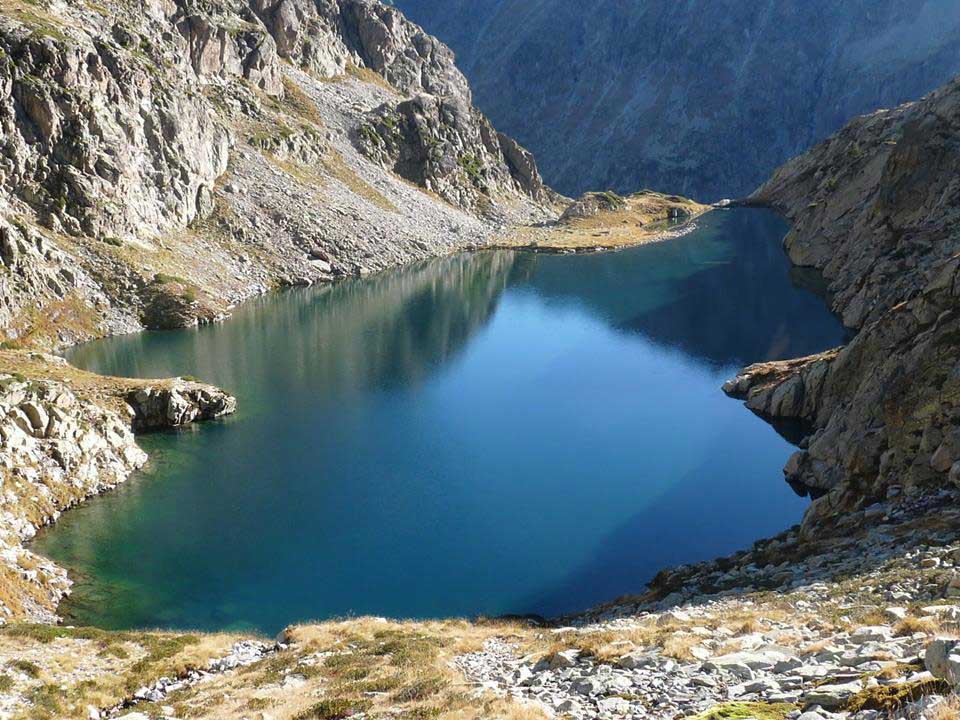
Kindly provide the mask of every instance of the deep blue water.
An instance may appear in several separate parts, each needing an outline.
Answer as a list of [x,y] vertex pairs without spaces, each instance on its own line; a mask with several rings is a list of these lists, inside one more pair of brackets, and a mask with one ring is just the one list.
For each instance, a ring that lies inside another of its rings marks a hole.
[[797,522],[806,504],[783,482],[781,468],[792,449],[773,429],[720,391],[721,383],[749,362],[811,353],[841,343],[844,331],[819,298],[801,287],[780,247],[785,225],[766,211],[734,210],[706,215],[697,231],[680,239],[610,254],[563,256],[486,252],[441,259],[389,274],[274,295],[245,305],[224,324],[186,331],[147,333],[95,342],[74,350],[71,361],[101,373],[150,377],[191,374],[219,384],[238,395],[240,412],[229,420],[142,438],[151,465],[122,488],[70,512],[36,541],[34,548],[69,566],[80,583],[63,609],[74,622],[110,627],[255,628],[270,632],[294,621],[358,614],[410,617],[572,611],[637,590],[661,567],[731,552]]

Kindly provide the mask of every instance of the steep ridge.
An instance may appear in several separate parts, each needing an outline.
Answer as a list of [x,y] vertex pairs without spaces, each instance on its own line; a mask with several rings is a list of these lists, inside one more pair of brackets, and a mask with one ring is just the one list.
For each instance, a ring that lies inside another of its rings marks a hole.
[[749,4],[735,1],[679,2],[672,0],[614,1],[584,5],[573,0],[393,0],[411,18],[452,46],[482,108],[501,129],[514,135],[536,153],[548,182],[570,196],[593,188],[629,192],[646,186],[709,200],[744,195],[761,183],[779,164],[829,135],[856,115],[918,98],[960,73],[960,5],[942,0],[873,0],[838,3],[823,0],[801,3],[777,0]]
[[813,503],[805,522],[809,530],[830,522],[840,513],[901,492],[916,493],[960,481],[960,379],[957,374],[960,328],[958,305],[960,262],[960,183],[955,172],[960,158],[960,79],[918,102],[859,118],[824,143],[783,166],[748,202],[774,207],[793,223],[785,244],[794,263],[819,269],[828,281],[833,309],[858,333],[846,347],[807,359],[749,367],[725,389],[746,398],[748,406],[765,417],[802,421],[808,434],[785,470],[788,479],[823,495]]
[[[556,195],[543,185],[531,155],[493,128],[471,104],[471,93],[449,50],[391,8],[369,0],[181,0],[115,1],[90,5],[49,0],[3,0],[0,17],[0,259],[0,330],[9,346],[45,347],[139,327],[177,327],[217,319],[243,298],[280,285],[311,283],[370,271],[484,242],[498,229],[514,224],[555,218]],[[400,133],[385,118],[404,117]]]

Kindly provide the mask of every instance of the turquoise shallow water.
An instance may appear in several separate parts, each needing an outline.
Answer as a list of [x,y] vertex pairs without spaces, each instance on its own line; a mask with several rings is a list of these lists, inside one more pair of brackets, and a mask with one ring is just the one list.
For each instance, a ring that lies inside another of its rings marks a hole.
[[108,627],[255,628],[272,632],[293,621],[357,614],[409,617],[572,611],[637,590],[661,567],[727,553],[797,522],[806,504],[782,480],[781,467],[792,449],[774,430],[720,391],[721,383],[747,362],[811,353],[842,342],[844,330],[791,270],[780,245],[786,226],[767,212],[738,210],[706,215],[697,231],[681,239],[611,254],[559,256],[488,252],[441,259],[381,276],[278,294],[247,304],[224,324],[194,330],[134,335],[90,343],[71,352],[73,363],[99,372],[148,377],[191,374],[219,384],[238,395],[240,412],[229,420],[142,438],[152,463],[125,486],[69,512],[33,546],[71,568],[79,584],[62,609],[74,622]]

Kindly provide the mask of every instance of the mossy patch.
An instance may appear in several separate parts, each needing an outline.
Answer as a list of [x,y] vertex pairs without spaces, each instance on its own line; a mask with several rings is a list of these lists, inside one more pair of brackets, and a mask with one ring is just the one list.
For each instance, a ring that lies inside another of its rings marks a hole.
[[472,182],[476,185],[481,185],[483,180],[482,175],[483,165],[480,159],[472,154],[465,154],[459,158],[459,164]]
[[874,710],[884,712],[891,712],[899,709],[904,705],[930,695],[948,695],[953,688],[944,680],[931,679],[927,680],[888,686],[877,685],[866,689],[854,695],[848,700],[843,709],[848,712],[855,713],[865,710]]
[[731,702],[718,705],[697,716],[697,720],[740,720],[753,717],[757,720],[783,720],[791,712],[797,709],[795,705],[786,703],[740,702]]
[[8,662],[8,667],[26,675],[31,678],[38,678],[41,673],[39,666],[29,660],[21,659],[16,659]]

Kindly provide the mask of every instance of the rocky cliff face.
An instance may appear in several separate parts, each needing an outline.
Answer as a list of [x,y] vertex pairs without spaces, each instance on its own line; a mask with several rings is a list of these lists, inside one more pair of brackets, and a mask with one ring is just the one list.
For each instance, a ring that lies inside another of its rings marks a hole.
[[122,0],[86,5],[50,0],[9,0],[0,13],[0,235],[0,331],[8,344],[41,347],[138,327],[176,327],[218,319],[243,298],[277,285],[310,283],[370,271],[482,242],[504,224],[552,218],[554,195],[543,186],[531,155],[495,130],[473,106],[470,90],[449,49],[391,8],[370,0],[151,0],[145,3]]
[[476,94],[478,106],[503,130],[515,135],[538,154],[547,180],[567,195],[607,188],[628,192],[645,186],[710,200],[748,194],[780,163],[830,134],[855,115],[920,97],[960,72],[960,5],[941,1],[860,0],[849,2],[767,0],[757,3],[716,0],[684,3],[665,0],[584,4],[573,0],[393,0],[399,8],[452,46]]
[[802,360],[751,367],[727,386],[728,391],[746,397],[748,406],[766,417],[798,420],[808,429],[801,449],[787,464],[786,477],[825,495],[814,503],[807,517],[808,528],[843,510],[861,506],[882,497],[960,481],[960,377],[957,372],[960,343],[960,253],[960,185],[955,172],[960,160],[960,81],[955,81],[919,102],[860,118],[812,151],[784,165],[750,200],[781,211],[794,224],[784,243],[795,263],[819,269],[829,283],[834,310],[858,333],[845,348]]

